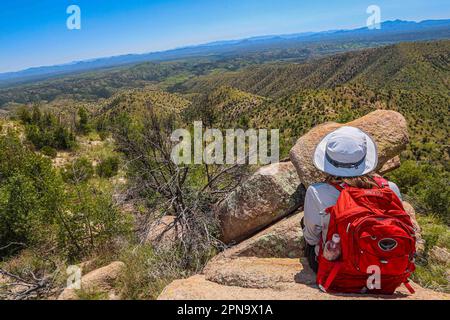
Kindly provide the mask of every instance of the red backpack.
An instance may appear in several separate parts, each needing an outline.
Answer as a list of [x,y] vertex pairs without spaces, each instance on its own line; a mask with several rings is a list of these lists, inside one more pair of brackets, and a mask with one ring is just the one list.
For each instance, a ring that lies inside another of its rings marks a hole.
[[370,189],[364,189],[341,185],[333,185],[341,192],[335,205],[326,209],[327,213],[331,215],[326,240],[330,240],[335,233],[339,234],[341,241],[341,256],[335,261],[329,261],[322,256],[323,246],[321,247],[318,259],[319,265],[317,276],[317,283],[320,289],[327,292],[393,294],[400,285],[404,284],[410,292],[415,292],[407,280],[415,268],[414,262],[415,252],[415,232],[410,217],[404,209],[401,201],[395,193],[389,188],[386,180],[378,176],[375,180],[379,187]]

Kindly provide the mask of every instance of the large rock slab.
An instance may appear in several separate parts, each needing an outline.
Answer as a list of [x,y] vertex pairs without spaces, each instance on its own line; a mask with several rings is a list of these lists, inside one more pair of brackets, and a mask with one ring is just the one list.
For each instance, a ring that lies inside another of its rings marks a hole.
[[407,146],[409,139],[406,120],[400,113],[388,110],[377,110],[360,118],[345,124],[340,124],[332,122],[325,123],[315,127],[299,139],[290,151],[290,159],[294,165],[298,173],[301,182],[307,187],[314,183],[325,180],[325,174],[316,169],[313,163],[313,154],[318,143],[329,133],[342,126],[353,126],[359,128],[369,134],[377,144],[379,161],[378,162],[377,170],[381,169],[387,161],[399,155]]
[[[118,298],[113,289],[114,287],[114,283],[122,271],[125,267],[124,263],[120,261],[115,261],[108,265],[92,271],[81,277],[81,291],[88,293],[101,293],[105,295],[108,299],[113,300],[119,299]],[[59,295],[58,300],[75,300],[79,299],[76,289],[71,288],[67,288]]]
[[423,288],[414,283],[410,283],[417,292],[411,296],[403,286],[393,295],[332,294],[322,293],[314,284],[314,274],[306,267],[306,263],[297,259],[276,259],[238,258],[221,264],[204,275],[196,275],[186,279],[176,280],[167,286],[159,296],[157,300],[369,300],[377,299],[424,300],[450,300],[450,295]]
[[208,264],[204,271],[205,279],[210,281],[229,286],[238,286],[248,288],[282,288],[286,284],[296,282],[312,285],[315,285],[315,274],[308,266],[306,260],[302,259],[304,264],[299,263],[298,259],[280,258],[268,258],[243,257],[234,259],[217,261],[213,263]]
[[260,168],[240,186],[215,207],[215,211],[221,223],[222,242],[228,243],[239,242],[272,223],[293,212],[303,204],[305,189],[300,184],[296,170],[291,162],[282,162],[269,165]]
[[259,232],[250,238],[243,241],[225,250],[213,258],[212,261],[237,257],[281,258],[293,258],[303,256],[304,248],[303,232],[300,225],[300,221],[303,216],[303,212],[297,212],[279,221],[267,228]]

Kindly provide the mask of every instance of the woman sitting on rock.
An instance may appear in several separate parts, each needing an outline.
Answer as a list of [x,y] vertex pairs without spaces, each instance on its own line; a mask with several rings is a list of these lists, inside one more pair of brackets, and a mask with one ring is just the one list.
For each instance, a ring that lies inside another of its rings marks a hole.
[[[328,208],[335,206],[343,188],[350,187],[365,189],[379,188],[382,178],[373,172],[377,166],[377,146],[370,136],[355,127],[344,126],[328,134],[317,146],[313,158],[314,164],[317,168],[328,175],[324,182],[313,184],[307,189],[304,206],[304,217],[302,226],[306,243],[306,255],[312,269],[317,273],[318,267],[318,257],[322,244],[326,243],[330,217]],[[394,183],[384,180],[389,188],[401,199],[399,188]]]

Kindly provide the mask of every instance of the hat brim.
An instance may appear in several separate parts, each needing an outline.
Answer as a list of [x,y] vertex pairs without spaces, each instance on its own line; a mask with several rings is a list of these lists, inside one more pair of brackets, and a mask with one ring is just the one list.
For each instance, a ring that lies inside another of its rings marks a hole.
[[377,148],[376,144],[370,136],[364,132],[363,132],[366,137],[367,149],[366,156],[363,162],[358,167],[352,168],[346,168],[336,167],[327,160],[325,155],[326,151],[326,146],[329,138],[332,132],[323,138],[317,146],[315,150],[313,158],[313,162],[316,168],[326,173],[334,176],[343,177],[352,177],[361,176],[373,171],[376,169],[378,162],[378,156]]

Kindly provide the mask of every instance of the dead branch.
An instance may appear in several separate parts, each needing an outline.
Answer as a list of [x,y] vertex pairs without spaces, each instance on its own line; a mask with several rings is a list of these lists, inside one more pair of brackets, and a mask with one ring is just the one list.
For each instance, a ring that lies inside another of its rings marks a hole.
[[55,279],[55,274],[41,278],[39,278],[31,271],[31,276],[32,280],[29,280],[0,268],[0,274],[8,278],[13,280],[15,282],[6,283],[1,286],[2,289],[6,289],[4,294],[7,299],[18,300],[25,300],[35,298],[48,294],[52,287]]

